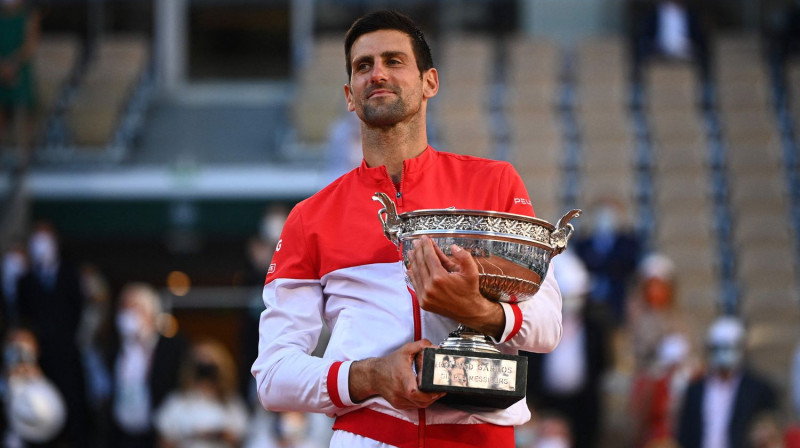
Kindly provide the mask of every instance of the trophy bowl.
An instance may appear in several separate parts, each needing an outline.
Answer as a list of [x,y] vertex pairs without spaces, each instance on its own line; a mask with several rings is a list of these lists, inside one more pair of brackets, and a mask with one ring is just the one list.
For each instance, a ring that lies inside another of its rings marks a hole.
[[480,291],[486,298],[500,302],[515,303],[530,299],[538,291],[547,272],[551,258],[564,251],[574,230],[569,221],[581,214],[581,210],[573,210],[564,215],[556,226],[538,218],[508,213],[489,211],[449,209],[426,209],[397,214],[395,203],[385,193],[377,193],[372,197],[384,206],[378,213],[386,237],[401,249],[405,267],[409,264],[408,254],[413,248],[413,241],[427,235],[446,255],[450,256],[450,247],[454,244],[470,252],[478,265]]
[[[503,212],[459,209],[424,209],[398,214],[394,203],[388,195],[378,192],[372,198],[383,206],[378,213],[385,236],[402,251],[404,270],[410,263],[409,253],[413,248],[414,241],[427,235],[448,258],[453,244],[471,253],[479,268],[479,288],[482,295],[490,300],[512,304],[530,300],[538,291],[547,273],[551,259],[565,250],[575,228],[568,222],[581,214],[581,210],[572,210],[564,215],[556,225],[537,218]],[[483,406],[504,408],[524,397],[527,372],[527,358],[503,354],[482,334],[460,324],[439,347],[424,349],[417,366],[420,389],[427,391],[444,391],[448,393],[442,401],[457,405]],[[462,371],[454,372],[452,359],[457,359]]]

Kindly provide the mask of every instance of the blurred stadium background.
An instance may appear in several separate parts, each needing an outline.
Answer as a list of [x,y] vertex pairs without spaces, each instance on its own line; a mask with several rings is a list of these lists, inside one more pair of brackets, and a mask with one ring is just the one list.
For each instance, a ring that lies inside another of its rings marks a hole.
[[[50,220],[59,231],[63,252],[78,263],[93,263],[105,274],[113,290],[134,279],[162,287],[183,332],[213,334],[235,348],[244,344],[238,328],[258,299],[248,283],[248,240],[259,233],[267,209],[287,208],[324,186],[350,160],[329,147],[337,125],[346,126],[342,35],[354,18],[375,7],[399,8],[419,20],[430,39],[443,84],[430,115],[432,143],[437,149],[511,160],[525,179],[538,215],[552,221],[571,206],[590,210],[599,199],[611,197],[623,203],[648,250],[664,253],[675,261],[679,285],[677,303],[698,345],[710,319],[724,311],[744,315],[750,326],[751,359],[785,392],[788,384],[788,360],[800,338],[798,284],[800,193],[797,146],[800,127],[800,56],[776,66],[769,57],[770,37],[780,31],[790,0],[698,0],[710,24],[711,78],[704,86],[691,64],[646,63],[639,90],[631,82],[630,39],[637,3],[620,0],[440,0],[436,1],[216,0],[41,0],[34,3],[42,15],[42,32],[35,63],[39,104],[31,163],[23,169],[13,133],[3,145],[0,175],[1,247],[21,239],[33,221]],[[589,230],[590,217],[577,230]]]

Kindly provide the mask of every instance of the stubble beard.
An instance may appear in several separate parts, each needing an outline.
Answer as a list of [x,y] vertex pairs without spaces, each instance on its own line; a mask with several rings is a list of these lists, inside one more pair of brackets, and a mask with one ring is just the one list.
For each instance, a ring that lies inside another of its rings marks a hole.
[[378,104],[370,104],[366,101],[363,105],[363,120],[366,125],[377,127],[385,127],[392,126],[402,121],[406,114],[406,106],[402,98],[398,97],[392,101],[382,102]]

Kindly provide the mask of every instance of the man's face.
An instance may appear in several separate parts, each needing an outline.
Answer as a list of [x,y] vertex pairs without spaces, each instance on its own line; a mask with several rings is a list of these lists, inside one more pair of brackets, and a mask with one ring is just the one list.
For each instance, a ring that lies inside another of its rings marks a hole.
[[434,68],[421,75],[413,52],[410,37],[402,32],[394,30],[381,30],[360,36],[354,43],[351,49],[352,74],[349,84],[345,86],[348,109],[355,112],[363,122],[369,126],[383,127],[392,126],[418,113],[424,100],[436,93],[431,87],[433,78],[438,89],[438,81]]

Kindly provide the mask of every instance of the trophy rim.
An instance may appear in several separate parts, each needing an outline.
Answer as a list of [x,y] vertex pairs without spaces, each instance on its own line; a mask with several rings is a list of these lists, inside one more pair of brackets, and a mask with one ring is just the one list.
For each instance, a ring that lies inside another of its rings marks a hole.
[[485,231],[467,230],[456,230],[435,229],[431,230],[416,230],[402,233],[400,237],[400,241],[413,240],[418,239],[423,236],[427,236],[431,238],[464,237],[479,239],[515,243],[525,243],[543,249],[553,251],[553,246],[538,240],[523,235]]
[[483,210],[465,209],[457,209],[449,208],[447,209],[421,209],[402,213],[397,216],[401,219],[405,219],[423,216],[448,215],[476,216],[487,217],[491,217],[521,221],[542,226],[546,228],[551,232],[557,230],[555,225],[543,219],[525,215],[503,212]]

